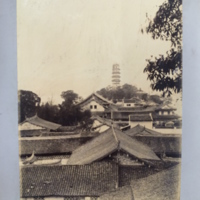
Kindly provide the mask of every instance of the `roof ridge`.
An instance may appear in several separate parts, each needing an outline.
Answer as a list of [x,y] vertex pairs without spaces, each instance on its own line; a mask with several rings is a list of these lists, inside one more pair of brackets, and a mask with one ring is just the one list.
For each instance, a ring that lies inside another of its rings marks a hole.
[[98,93],[96,92],[94,92],[94,96],[95,95],[99,98],[100,98],[105,101],[111,104],[114,104],[112,102]]
[[119,141],[115,132],[113,125],[112,126],[112,132],[114,136],[117,143],[119,143]]
[[26,117],[25,121],[26,120],[28,120],[35,119],[37,116],[39,118],[37,114],[33,115],[35,116],[30,117]]

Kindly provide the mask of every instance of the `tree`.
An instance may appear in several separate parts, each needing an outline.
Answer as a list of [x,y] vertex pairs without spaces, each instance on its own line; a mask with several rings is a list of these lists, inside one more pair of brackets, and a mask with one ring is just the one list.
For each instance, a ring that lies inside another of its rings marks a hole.
[[111,100],[115,101],[117,99],[121,99],[126,98],[124,99],[129,99],[136,96],[137,91],[138,91],[137,87],[133,86],[129,84],[125,84],[120,87],[114,88],[114,89],[109,87],[105,88],[103,88],[99,91],[96,93],[98,93],[109,100]]
[[20,122],[24,121],[26,117],[31,117],[36,114],[38,106],[39,106],[41,100],[39,96],[31,91],[19,90],[18,93],[18,97],[19,103],[18,101],[19,111],[19,122]]
[[61,97],[65,100],[61,103],[64,104],[76,104],[78,101],[80,97],[79,98],[78,94],[75,93],[71,90],[67,90],[69,91],[65,91],[61,93]]
[[61,125],[71,126],[79,124],[81,125],[84,124],[84,126],[87,126],[87,121],[90,119],[91,115],[90,111],[84,111],[82,112],[80,108],[77,104],[77,103],[80,99],[79,95],[75,93],[71,90],[67,90],[69,91],[62,92],[61,97],[65,100],[59,106],[59,123],[63,124]]
[[162,91],[163,95],[171,96],[172,92],[179,93],[182,91],[182,0],[168,0],[162,4],[159,8],[154,19],[152,20],[149,19],[149,24],[146,28],[146,32],[151,34],[153,39],[159,39],[171,42],[171,48],[167,53],[166,51],[166,56],[160,54],[159,58],[152,59],[147,59],[147,65],[143,71],[147,73],[147,77],[151,82],[151,89],[158,91]]
[[163,102],[164,101],[160,99],[162,98],[158,95],[151,95],[149,96],[149,100],[150,100],[157,104],[162,104]]
[[38,108],[37,112],[38,116],[45,120],[57,123],[59,122],[59,109],[58,105],[53,105],[53,103],[52,102],[48,102],[44,104],[43,104],[39,107]]
[[137,91],[138,91],[137,87],[134,86],[129,84],[124,84],[122,87],[123,92],[124,90],[125,98],[128,99],[129,99],[136,96]]

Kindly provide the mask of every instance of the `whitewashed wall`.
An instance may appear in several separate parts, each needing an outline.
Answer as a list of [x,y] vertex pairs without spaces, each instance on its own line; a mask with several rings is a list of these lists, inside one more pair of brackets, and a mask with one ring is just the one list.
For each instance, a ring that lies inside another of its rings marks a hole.
[[[104,111],[104,107],[98,103],[94,100],[90,102],[81,108],[84,110],[90,110],[91,112],[95,112],[100,111],[100,112]],[[92,105],[92,109],[90,108]],[[96,105],[97,108],[95,108]]]

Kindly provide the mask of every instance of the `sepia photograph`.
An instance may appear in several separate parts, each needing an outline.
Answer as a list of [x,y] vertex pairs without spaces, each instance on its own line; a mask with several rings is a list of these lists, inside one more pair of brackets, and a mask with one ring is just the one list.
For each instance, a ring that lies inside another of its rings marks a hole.
[[19,0],[17,4],[17,60],[18,82],[18,132],[19,154],[20,184],[20,200],[180,200],[182,142],[182,0],[89,0]]

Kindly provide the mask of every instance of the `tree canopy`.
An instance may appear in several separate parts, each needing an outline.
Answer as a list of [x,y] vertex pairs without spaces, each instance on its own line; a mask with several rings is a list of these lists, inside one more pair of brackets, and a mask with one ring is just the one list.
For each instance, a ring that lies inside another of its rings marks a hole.
[[115,101],[117,99],[121,99],[126,98],[124,99],[129,99],[135,96],[136,96],[136,92],[138,91],[137,87],[133,86],[129,84],[124,84],[123,86],[115,88],[109,87],[103,88],[100,90],[96,92],[98,93],[109,100],[111,100]]
[[76,104],[82,99],[78,94],[73,92],[72,90],[69,90],[67,91],[62,92],[61,96],[64,100],[63,101],[59,106],[59,123],[62,123],[60,124],[68,126],[71,125],[75,125],[80,124],[78,125],[82,126],[85,130],[88,124],[88,127],[90,123],[91,112],[87,110],[88,111],[81,111],[80,107]]
[[19,90],[18,94],[19,104],[19,122],[20,122],[24,121],[26,117],[31,117],[36,114],[38,106],[39,106],[41,100],[39,96],[31,91]]
[[61,93],[61,97],[63,98],[63,102],[61,104],[55,105],[51,102],[42,103],[42,105],[40,105],[40,101],[41,101],[40,97],[36,94],[30,91],[25,91],[21,90],[20,92],[19,90],[19,107],[20,111],[19,118],[20,116],[19,122],[20,122],[24,121],[26,117],[31,117],[35,115],[37,113],[39,117],[48,121],[58,123],[64,126],[72,126],[77,125],[79,124],[83,129],[87,129],[91,124],[92,122],[90,119],[91,115],[90,111],[81,111],[80,107],[76,105],[82,98],[76,93],[75,93],[71,90],[65,91]]
[[[109,100],[112,100],[115,104],[117,100],[124,99],[130,99],[134,97],[137,97],[145,101],[151,100],[152,101],[156,103],[160,104],[164,101],[162,101],[160,96],[158,95],[150,95],[144,92],[141,93],[141,90],[139,89],[135,86],[129,84],[125,84],[120,87],[115,88],[109,87],[103,88],[96,93],[98,93]],[[157,97],[154,97],[155,96]]]
[[182,91],[182,0],[167,0],[160,6],[158,10],[154,19],[153,20],[149,19],[149,23],[146,28],[146,32],[152,35],[152,39],[159,39],[171,42],[171,48],[167,53],[166,51],[166,56],[162,55],[158,57],[147,59],[147,65],[144,70],[145,73],[147,73],[147,77],[151,82],[151,89],[158,91],[162,91],[163,95],[171,96],[172,92],[179,93]]
[[54,105],[53,102],[46,102],[39,106],[37,112],[38,116],[45,120],[57,123],[59,123],[59,117],[60,119],[59,113],[59,109],[58,105]]

